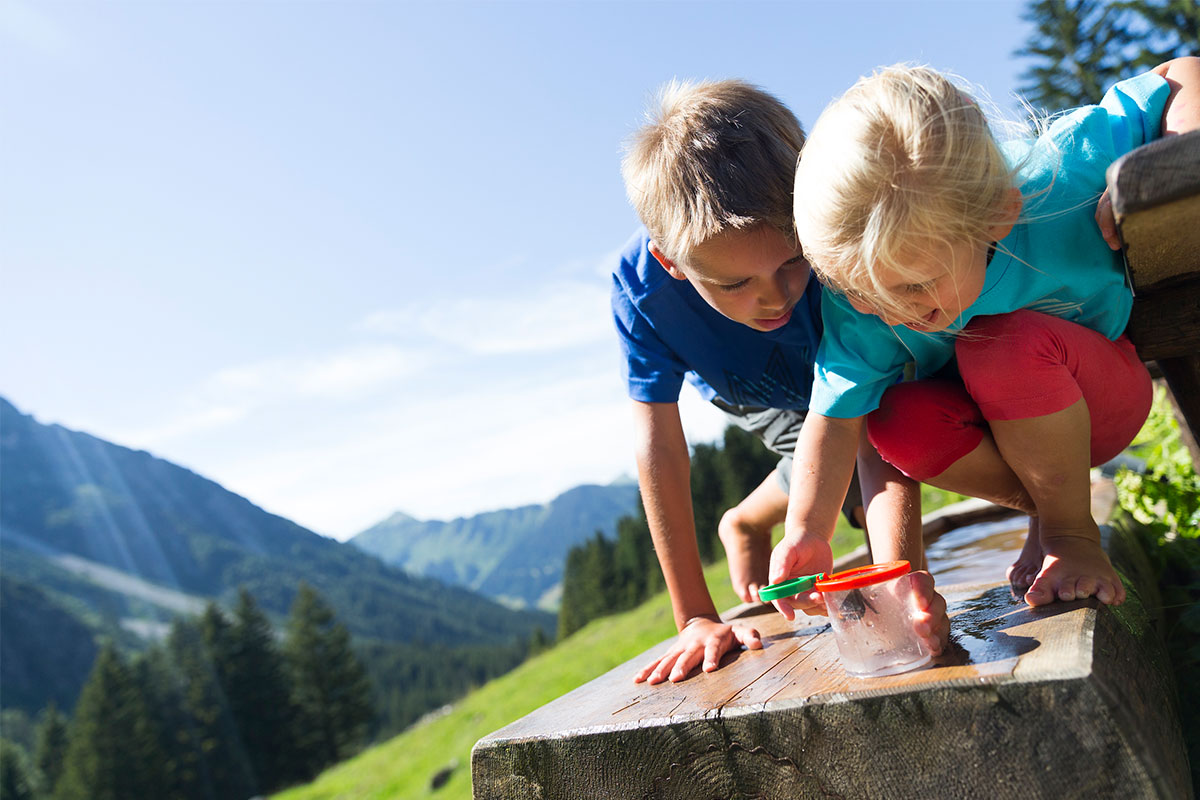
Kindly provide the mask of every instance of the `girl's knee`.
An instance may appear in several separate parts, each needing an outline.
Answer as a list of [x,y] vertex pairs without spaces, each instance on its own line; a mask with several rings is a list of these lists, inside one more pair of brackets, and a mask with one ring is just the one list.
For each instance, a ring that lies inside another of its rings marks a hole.
[[867,437],[883,459],[911,477],[920,480],[941,471],[930,460],[932,454],[958,449],[951,444],[967,436],[978,436],[979,427],[984,424],[978,409],[961,384],[955,381],[923,380],[894,385],[884,393],[879,408],[867,416]]

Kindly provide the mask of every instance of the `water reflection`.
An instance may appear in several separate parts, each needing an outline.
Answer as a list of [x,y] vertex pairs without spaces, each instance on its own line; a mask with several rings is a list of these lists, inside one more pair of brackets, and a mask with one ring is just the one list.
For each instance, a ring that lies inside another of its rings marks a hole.
[[1006,570],[1020,552],[1028,527],[1028,517],[1015,516],[999,520],[973,524],[948,532],[927,546],[926,554],[930,570],[939,586],[970,583],[992,583],[1006,580]]

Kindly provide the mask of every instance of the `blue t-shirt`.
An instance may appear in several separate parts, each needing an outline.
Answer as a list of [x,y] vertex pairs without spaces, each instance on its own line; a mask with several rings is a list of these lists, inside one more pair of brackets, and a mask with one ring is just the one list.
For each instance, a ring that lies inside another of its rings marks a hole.
[[648,250],[649,234],[642,228],[626,243],[614,272],[611,305],[623,355],[623,371],[630,398],[642,402],[676,403],[685,377],[707,401],[717,398],[733,405],[766,408],[807,409],[811,390],[814,360],[821,334],[820,310],[822,293],[818,282],[812,277],[787,326],[766,333],[726,318],[706,303],[688,281],[673,279]]
[[884,392],[912,362],[917,377],[929,376],[951,362],[956,334],[974,317],[1030,309],[1076,322],[1115,340],[1126,328],[1132,304],[1121,253],[1108,248],[1095,221],[1096,201],[1106,187],[1105,170],[1117,157],[1159,136],[1169,86],[1161,76],[1149,73],[1115,84],[1098,105],[1079,108],[1059,118],[1038,139],[1011,143],[1002,148],[1010,163],[1019,166],[1018,183],[1026,200],[1018,223],[999,245],[987,269],[981,294],[945,331],[924,334],[900,325],[890,327],[876,316],[855,312],[843,295],[826,291],[822,310],[825,332],[817,357],[811,409],[826,416],[842,418],[862,416],[877,408]]

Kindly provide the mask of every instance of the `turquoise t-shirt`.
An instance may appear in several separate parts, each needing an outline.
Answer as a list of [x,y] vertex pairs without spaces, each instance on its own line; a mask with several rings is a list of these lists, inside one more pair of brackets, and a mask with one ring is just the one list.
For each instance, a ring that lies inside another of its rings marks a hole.
[[828,417],[847,418],[862,416],[876,409],[885,390],[899,379],[908,363],[915,365],[915,377],[931,376],[952,360],[956,334],[975,316],[1001,314],[1028,308],[1076,322],[1115,340],[1123,333],[1133,300],[1126,283],[1123,257],[1104,242],[1095,220],[1096,202],[1106,187],[1105,170],[1117,157],[1159,136],[1169,86],[1165,80],[1152,72],[1115,84],[1098,105],[1079,108],[1057,119],[1039,139],[1014,142],[1002,147],[1011,165],[1019,165],[1018,183],[1026,200],[1018,223],[998,247],[988,266],[981,295],[944,331],[923,334],[903,326],[889,326],[878,317],[854,311],[843,295],[827,290],[822,307],[824,330],[817,356],[810,409]]

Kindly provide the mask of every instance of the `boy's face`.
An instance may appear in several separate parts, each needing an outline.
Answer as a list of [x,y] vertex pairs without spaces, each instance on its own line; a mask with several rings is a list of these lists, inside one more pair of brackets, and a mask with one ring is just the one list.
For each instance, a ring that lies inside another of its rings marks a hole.
[[728,318],[759,331],[769,331],[781,328],[789,322],[793,308],[801,298],[809,280],[810,268],[797,242],[774,228],[765,225],[745,231],[732,231],[713,238],[695,249],[685,263],[671,262],[651,243],[651,251],[672,277],[689,282],[709,305]]

